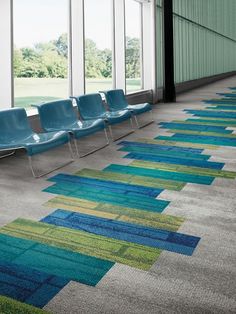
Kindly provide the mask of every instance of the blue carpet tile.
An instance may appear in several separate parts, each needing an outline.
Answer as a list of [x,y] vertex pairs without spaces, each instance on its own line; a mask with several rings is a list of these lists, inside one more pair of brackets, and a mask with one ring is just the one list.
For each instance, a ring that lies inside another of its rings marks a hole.
[[203,132],[216,132],[221,133],[230,134],[233,132],[229,130],[224,129],[227,127],[219,126],[215,126],[199,125],[185,124],[170,122],[172,123],[159,123],[162,127],[163,128],[173,129],[184,130],[205,131]]
[[[225,138],[212,136],[191,135],[189,135],[191,134],[176,134],[172,136],[171,139],[175,141],[187,142],[196,143],[200,143],[211,144],[219,146],[236,146],[236,139]],[[164,140],[165,140],[170,137],[160,136],[157,138]]]
[[193,110],[187,109],[183,111],[185,111],[196,116],[202,117],[225,118],[236,119],[236,113],[228,112],[217,111],[207,110]]
[[72,183],[63,182],[61,183],[57,183],[45,189],[44,191],[55,194],[84,199],[97,202],[105,203],[109,203],[115,205],[144,210],[156,212],[161,212],[169,205],[170,201],[161,200],[150,197],[143,195],[137,195],[133,196],[129,194],[121,194],[113,192],[109,192],[105,191],[101,188],[101,189],[94,188],[94,189],[90,187],[86,190],[82,190]]
[[44,218],[40,221],[43,222],[64,227],[81,230],[95,234],[126,241],[170,251],[187,255],[192,255],[200,239],[199,237],[158,229],[151,228],[110,219],[101,218],[93,216],[62,210],[56,210],[55,212]]
[[162,151],[155,147],[151,144],[150,147],[148,145],[144,146],[137,146],[132,144],[130,145],[126,144],[126,145],[120,148],[119,151],[123,151],[139,153],[151,154],[160,156],[164,156],[182,158],[186,158],[202,160],[208,160],[211,156],[209,155],[199,154],[188,152],[177,151],[171,150],[162,150]]
[[[236,105],[234,106],[223,106],[217,105],[219,106],[212,107],[208,107],[205,109],[218,110],[228,110],[235,111],[236,109]],[[219,132],[218,130],[217,132]]]
[[91,188],[100,189],[104,192],[104,191],[113,192],[117,194],[137,196],[142,195],[153,197],[157,197],[163,190],[158,188],[146,187],[142,186],[116,182],[107,180],[106,181],[93,178],[89,178],[81,177],[78,175],[59,174],[51,178],[47,181],[57,182],[58,183],[63,182],[68,183],[72,183],[73,185],[81,190],[89,188],[89,191],[91,191]]
[[18,301],[24,302],[31,305],[42,308],[45,305],[70,281],[62,277],[51,275],[41,271],[36,270],[24,265],[19,265],[12,263],[0,260],[0,295],[10,297]]
[[[140,160],[144,160],[148,161],[159,162],[175,164],[199,167],[217,169],[222,169],[224,165],[224,163],[215,162],[211,162],[202,160],[198,160],[183,158],[166,157],[145,154],[134,153],[130,153],[123,157],[126,158]],[[171,137],[173,139],[175,140],[175,137]],[[162,137],[158,137],[159,140]]]
[[129,141],[123,141],[119,143],[118,144],[118,145],[127,146],[133,146],[138,147],[151,148],[160,150],[165,151],[189,153],[197,154],[201,154],[203,151],[203,149],[191,148],[184,147],[180,147],[165,145],[152,144],[139,142]]
[[134,153],[149,154],[162,157],[184,158],[188,158],[196,160],[207,160],[212,156],[208,155],[198,154],[187,153],[167,151],[166,152],[157,150],[156,149],[140,147],[130,146],[127,145],[119,149],[119,151],[130,152]]
[[181,171],[168,171],[156,169],[151,169],[132,166],[125,166],[113,164],[111,164],[102,171],[105,171],[136,175],[147,177],[157,178],[162,179],[178,181],[183,182],[200,184],[209,185],[214,181],[215,177],[210,176],[206,176],[191,174],[181,173]]
[[0,233],[0,247],[1,255],[0,260],[8,263],[12,263],[25,266],[27,268],[32,268],[41,272],[45,272],[52,275],[62,277],[66,280],[72,280],[89,285],[94,286],[100,281],[107,272],[115,263],[78,253],[39,243],[35,241],[27,240],[6,235]]

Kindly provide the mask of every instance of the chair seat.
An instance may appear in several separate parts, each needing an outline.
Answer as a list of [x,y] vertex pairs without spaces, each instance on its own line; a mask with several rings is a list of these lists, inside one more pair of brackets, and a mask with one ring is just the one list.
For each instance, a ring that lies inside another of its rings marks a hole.
[[65,144],[70,140],[68,132],[64,131],[57,131],[59,132],[39,133],[34,133],[28,138],[24,140],[26,141],[22,140],[19,144],[20,145],[26,149],[28,155],[31,156],[36,154],[41,153],[55,147]]
[[[105,127],[104,119],[100,118],[101,119],[94,119],[83,121],[77,120],[76,122],[68,124],[64,124],[63,126],[63,130],[73,134],[75,138],[77,138],[78,139],[104,129]],[[54,126],[54,128],[47,129],[47,131],[53,132],[51,131],[57,131],[61,130],[61,127],[59,126]]]
[[128,104],[127,109],[129,109],[133,114],[138,115],[152,110],[152,108],[150,104],[148,103],[142,103],[144,104],[129,105]]
[[131,118],[131,112],[128,110],[119,110],[117,111],[112,111],[106,112],[104,116],[103,116],[110,125],[122,122],[130,118]]
[[97,119],[93,120],[80,121],[77,123],[77,127],[73,127],[71,130],[76,138],[78,139],[85,136],[89,135],[102,130],[105,128],[105,124],[103,119]]
[[50,149],[64,144],[68,142],[69,140],[69,136],[68,132],[60,131],[59,132],[39,133],[33,133],[27,137],[22,139],[12,140],[7,143],[0,144],[0,150],[14,149],[18,149],[22,148],[26,149],[28,155],[30,156],[46,151]]

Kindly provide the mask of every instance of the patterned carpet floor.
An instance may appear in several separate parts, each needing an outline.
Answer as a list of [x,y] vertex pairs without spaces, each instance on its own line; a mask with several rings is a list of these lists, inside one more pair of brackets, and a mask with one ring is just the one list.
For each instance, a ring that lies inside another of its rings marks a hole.
[[0,295],[5,296],[0,298],[0,312],[7,306],[12,308],[12,313],[39,313],[42,311],[27,305],[42,308],[71,281],[95,287],[117,262],[148,272],[164,251],[185,255],[191,258],[201,241],[201,237],[193,232],[183,233],[178,231],[182,224],[187,220],[183,217],[166,214],[165,211],[172,202],[162,197],[163,191],[172,191],[180,194],[188,183],[201,186],[211,186],[216,178],[231,180],[236,179],[236,172],[224,170],[225,162],[212,161],[210,153],[204,154],[205,149],[215,151],[221,146],[236,147],[236,135],[231,128],[236,126],[236,101],[235,94],[226,93],[222,99],[205,100],[206,108],[201,110],[184,109],[186,113],[191,114],[194,118],[159,123],[160,128],[172,133],[172,136],[157,135],[154,139],[142,138],[131,141],[124,140],[118,143],[117,150],[125,154],[122,158],[130,160],[129,164],[110,164],[102,170],[83,168],[72,174],[60,173],[49,178],[47,187],[42,192],[54,195],[43,205],[47,208],[51,208],[51,213],[38,221],[24,218],[19,218],[0,228]]

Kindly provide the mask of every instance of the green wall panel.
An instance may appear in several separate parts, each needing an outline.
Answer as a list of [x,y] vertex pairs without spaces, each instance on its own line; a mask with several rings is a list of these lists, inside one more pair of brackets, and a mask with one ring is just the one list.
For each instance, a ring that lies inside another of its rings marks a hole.
[[[175,76],[175,82],[178,83],[205,77],[228,72],[236,70],[236,0],[230,0],[225,1],[221,0],[173,0],[174,18]],[[162,12],[160,0],[157,0],[157,43],[158,69],[158,85],[161,86],[162,80],[162,74],[159,72],[162,71],[162,53],[158,51],[162,49],[162,37],[161,39],[162,27],[161,14]]]

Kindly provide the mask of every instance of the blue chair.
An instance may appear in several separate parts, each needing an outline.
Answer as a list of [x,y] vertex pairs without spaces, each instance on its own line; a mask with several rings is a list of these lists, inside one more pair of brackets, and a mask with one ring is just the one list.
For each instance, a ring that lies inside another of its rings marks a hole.
[[[97,118],[103,119],[108,126],[112,140],[117,140],[133,132],[133,127],[132,123],[131,114],[129,110],[125,109],[126,110],[107,111],[104,106],[101,95],[99,93],[90,94],[84,95],[77,97],[70,97],[75,99],[79,110],[80,115],[83,121],[88,121],[92,119],[99,119]],[[114,138],[112,128],[111,126],[125,121],[129,119],[131,131],[122,135],[117,138]]]
[[[108,145],[109,142],[103,119],[94,119],[87,121],[80,121],[77,117],[71,99],[66,99],[64,100],[59,100],[45,103],[35,106],[38,110],[40,118],[42,128],[47,132],[63,130],[68,131],[73,137],[74,142],[76,149],[77,154],[80,158],[88,155]],[[105,137],[105,144],[88,152],[84,154],[80,154],[78,149],[77,140],[95,133],[99,131],[104,131]]]
[[21,149],[25,149],[28,156],[29,164],[31,170],[34,177],[40,177],[64,166],[72,161],[72,160],[61,166],[42,174],[37,175],[34,169],[32,160],[32,156],[47,151],[51,149],[68,143],[71,156],[73,156],[71,146],[69,141],[70,139],[68,132],[63,131],[46,133],[35,133],[31,128],[27,116],[25,109],[21,108],[11,108],[13,109],[0,110],[0,151],[13,151],[12,153],[8,153],[1,157],[5,157],[11,155],[16,150]]
[[[105,95],[107,104],[111,111],[122,110],[126,109],[130,110],[135,120],[137,127],[140,128],[150,124],[150,123],[154,122],[152,115],[152,108],[151,104],[147,103],[143,103],[134,105],[129,105],[125,97],[124,91],[121,89],[117,89],[115,90],[103,91],[104,95]],[[138,117],[140,114],[147,113],[145,112],[150,112],[151,118],[151,120],[146,123],[142,125],[141,126],[138,120]]]

